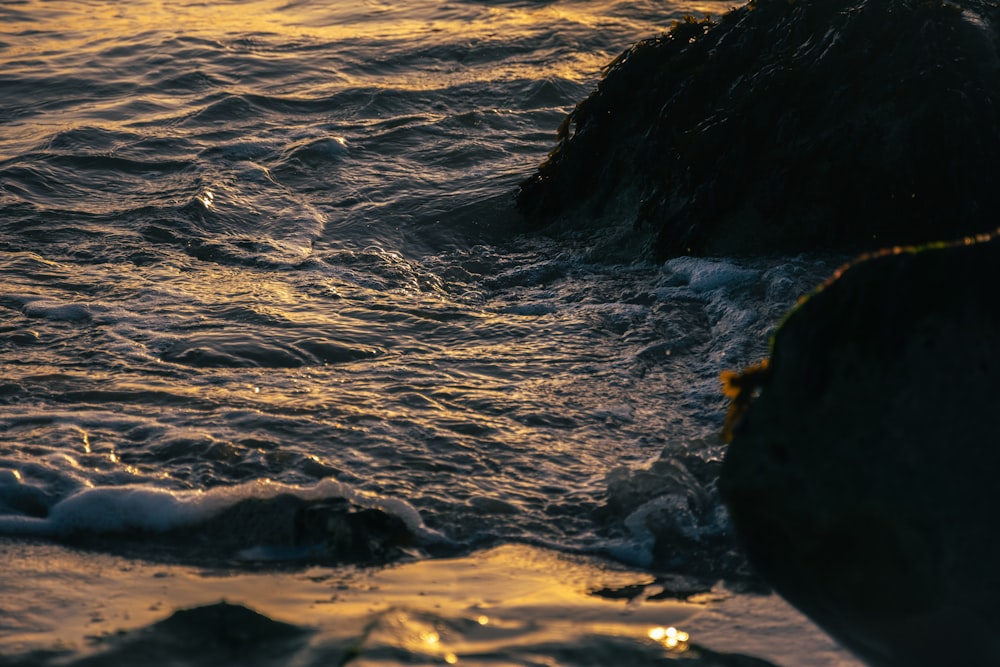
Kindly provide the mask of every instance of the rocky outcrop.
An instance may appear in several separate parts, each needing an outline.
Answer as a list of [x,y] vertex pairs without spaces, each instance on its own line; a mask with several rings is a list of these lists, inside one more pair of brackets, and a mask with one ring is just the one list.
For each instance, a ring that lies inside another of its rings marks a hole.
[[558,144],[537,173],[521,184],[517,206],[531,225],[538,227],[557,222],[575,229],[600,217],[607,223],[625,221],[626,236],[639,239],[658,258],[686,254],[751,254],[825,249],[850,251],[955,238],[996,228],[1000,191],[996,186],[1000,153],[1000,70],[997,3],[978,0],[754,0],[717,20],[686,20],[661,37],[639,42],[613,62],[594,93],[575,108],[558,130]]
[[730,384],[737,406],[733,436],[721,473],[720,490],[752,563],[778,591],[873,665],[907,666],[1000,664],[1000,566],[1000,485],[1000,437],[994,422],[1000,414],[1000,355],[996,354],[1000,333],[1000,239],[976,243],[887,251],[854,264],[797,307],[776,332],[769,364]]

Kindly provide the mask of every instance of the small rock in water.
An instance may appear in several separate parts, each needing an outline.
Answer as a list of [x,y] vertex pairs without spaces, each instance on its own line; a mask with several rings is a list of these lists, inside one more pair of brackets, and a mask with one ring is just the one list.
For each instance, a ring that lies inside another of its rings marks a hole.
[[[137,526],[127,521],[67,532],[62,538],[75,545],[100,549],[126,549],[144,557],[177,559],[201,563],[232,562],[292,561],[331,564],[381,564],[411,555],[419,541],[409,525],[401,517],[381,509],[357,505],[342,497],[309,500],[288,492],[271,497],[243,498],[202,519],[174,524],[168,529],[160,529],[152,524]],[[0,506],[20,499],[0,493]]]
[[72,662],[61,660],[39,660],[38,664],[57,664],[75,667],[99,667],[135,665],[150,667],[166,667],[178,665],[193,667],[228,665],[271,665],[292,663],[307,644],[310,634],[308,629],[274,620],[244,606],[220,602],[213,604],[176,611],[169,617],[150,626],[101,640],[99,652]]
[[170,536],[182,541],[196,540],[200,546],[222,555],[255,553],[298,556],[324,562],[347,563],[367,563],[386,562],[402,555],[402,549],[413,544],[416,538],[402,519],[380,509],[359,507],[342,498],[309,501],[291,494],[282,494],[272,498],[250,498],[237,502],[201,524],[174,532]]

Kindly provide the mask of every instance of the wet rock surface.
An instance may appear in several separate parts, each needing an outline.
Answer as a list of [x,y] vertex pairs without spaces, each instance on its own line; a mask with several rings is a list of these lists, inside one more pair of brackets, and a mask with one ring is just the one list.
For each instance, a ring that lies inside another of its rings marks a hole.
[[405,558],[420,552],[419,540],[403,519],[382,509],[360,506],[342,498],[310,500],[291,494],[282,494],[272,497],[242,499],[199,521],[162,531],[131,529],[100,534],[88,533],[72,534],[65,539],[69,544],[103,550],[110,549],[153,560],[163,559],[208,564],[238,564],[246,566],[258,563],[273,565],[314,563],[376,565]]
[[995,290],[1000,281],[1000,240],[888,252],[854,263],[793,311],[775,335],[769,367],[741,389],[756,395],[739,420],[721,472],[720,490],[753,565],[781,594],[873,665],[1000,664],[997,599],[1000,594],[1000,540],[995,529],[1000,500],[995,479],[1000,460],[995,421],[1000,408],[996,382],[1000,369],[995,343],[1000,337],[1000,305]]
[[[256,555],[266,558],[269,550],[280,558],[286,556],[286,550],[300,553],[303,559],[321,562],[370,564],[390,561],[400,557],[405,547],[415,545],[418,541],[402,519],[381,509],[360,507],[344,499],[334,498],[321,501],[309,501],[290,494],[283,494],[271,499],[247,499],[229,507],[199,527],[195,539],[207,548],[238,553],[249,559]],[[177,541],[183,541],[182,535],[175,534]]]
[[649,567],[660,573],[669,573],[659,580],[664,589],[663,597],[686,599],[695,592],[707,592],[721,577],[730,587],[767,590],[759,578],[747,565],[746,558],[730,529],[716,487],[721,463],[716,460],[706,460],[696,454],[679,453],[667,448],[656,461],[641,469],[616,468],[609,473],[607,501],[594,515],[602,529],[611,535],[624,528],[631,541],[644,542],[649,550]]
[[981,0],[826,0],[755,0],[717,19],[682,21],[667,34],[635,44],[611,64],[595,92],[575,108],[558,130],[558,143],[546,162],[520,186],[518,207],[531,226],[575,229],[596,216],[659,259],[684,254],[752,254],[814,250],[870,250],[891,245],[950,239],[995,228],[1000,191],[993,187],[1000,150],[1000,62],[996,27],[1000,18],[998,4]]
[[173,665],[207,666],[226,665],[269,665],[297,655],[307,644],[310,634],[309,629],[277,621],[241,605],[220,602],[193,608],[178,610],[165,619],[149,626],[115,636],[95,638],[94,642],[97,649],[93,655],[69,662],[70,652],[40,652],[4,662],[0,659],[0,664],[26,665],[72,664],[76,667],[100,667],[143,664],[167,667]]

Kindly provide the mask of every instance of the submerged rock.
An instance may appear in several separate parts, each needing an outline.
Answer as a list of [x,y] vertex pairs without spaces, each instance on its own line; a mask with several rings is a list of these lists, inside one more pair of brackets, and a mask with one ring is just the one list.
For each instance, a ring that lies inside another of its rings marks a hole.
[[342,498],[330,498],[319,501],[307,500],[293,494],[283,494],[270,498],[250,498],[239,501],[198,525],[174,531],[169,534],[170,542],[183,547],[193,544],[209,553],[233,555],[245,560],[304,560],[328,563],[351,563],[368,564],[385,562],[400,558],[407,547],[416,545],[417,539],[402,518],[380,509],[360,507]]
[[[309,629],[277,621],[241,605],[230,604],[224,602],[176,611],[169,617],[153,625],[116,636],[103,638],[97,645],[99,652],[71,663],[64,658],[51,663],[79,667],[96,667],[144,665],[150,667],[185,665],[191,667],[228,665],[266,666],[293,662],[306,646],[310,635]],[[35,664],[51,664],[39,659]]]
[[559,129],[557,146],[533,176],[521,184],[517,206],[532,226],[560,222],[575,229],[595,217],[625,224],[623,233],[649,247],[658,259],[683,254],[751,254],[825,249],[850,251],[955,238],[996,228],[1000,191],[995,186],[1000,155],[999,5],[983,0],[754,0],[717,20],[685,20],[664,35],[635,44],[611,64],[595,92],[575,108]]
[[[288,493],[269,497],[251,497],[238,500],[202,516],[161,526],[151,521],[140,523],[123,519],[98,527],[86,524],[71,528],[58,535],[66,542],[87,548],[125,550],[138,557],[202,563],[228,563],[289,562],[335,564],[380,564],[405,558],[421,551],[421,543],[413,528],[400,516],[376,507],[365,507],[340,497],[309,499]],[[116,508],[110,502],[106,509],[112,513]]]
[[[760,578],[747,567],[746,558],[731,532],[716,488],[720,462],[667,447],[650,466],[639,469],[619,467],[609,472],[606,503],[593,514],[607,536],[626,534],[630,550],[615,554],[671,574],[663,580],[665,597],[687,597],[695,580],[699,582],[700,592],[707,592],[721,577],[731,587],[755,587]],[[682,581],[677,589],[671,582],[679,577]]]
[[781,594],[873,665],[907,666],[1000,664],[1000,567],[1000,534],[998,530],[1000,450],[995,420],[1000,413],[998,341],[1000,337],[1000,239],[985,242],[883,252],[850,266],[793,311],[775,335],[769,366],[756,368],[733,393],[742,393],[732,439],[721,473],[720,490],[752,563]]

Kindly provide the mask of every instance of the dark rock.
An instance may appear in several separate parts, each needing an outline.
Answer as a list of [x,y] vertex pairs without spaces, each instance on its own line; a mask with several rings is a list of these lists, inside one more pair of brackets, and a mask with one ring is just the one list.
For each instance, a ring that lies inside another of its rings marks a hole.
[[405,548],[416,545],[416,537],[401,518],[380,509],[359,507],[340,497],[311,502],[289,493],[269,498],[250,498],[239,501],[200,524],[173,531],[168,535],[173,545],[185,548],[193,546],[212,554],[226,555],[241,554],[245,560],[258,552],[262,558],[297,559],[313,562],[374,564],[401,558]]
[[219,603],[176,611],[169,617],[150,626],[100,639],[96,644],[98,651],[73,662],[63,659],[53,663],[77,667],[101,667],[133,665],[152,667],[242,665],[257,667],[291,663],[306,647],[311,634],[310,629],[277,621],[241,605]]
[[996,531],[1000,508],[1000,446],[994,421],[1000,413],[1000,355],[996,354],[1000,331],[1000,239],[974,243],[885,252],[851,265],[793,311],[775,335],[769,366],[756,368],[736,392],[744,395],[721,474],[720,489],[752,564],[786,598],[873,665],[907,666],[1000,664],[1000,532]]
[[[144,559],[190,562],[206,565],[303,564],[309,563],[376,565],[411,557],[422,551],[419,538],[403,518],[379,508],[362,506],[340,497],[306,499],[288,492],[271,497],[252,497],[239,500],[197,520],[182,523],[163,530],[150,526],[134,526],[126,523],[115,529],[71,531],[61,537],[74,546],[102,550],[111,549]],[[0,495],[0,508],[7,499]]]
[[609,534],[620,534],[624,528],[632,541],[647,542],[652,560],[648,564],[653,570],[670,572],[672,576],[682,573],[693,580],[700,580],[707,590],[721,578],[731,585],[744,585],[750,580],[758,584],[759,578],[748,571],[745,557],[728,527],[716,489],[720,462],[712,460],[706,460],[695,454],[679,453],[668,448],[649,466],[641,469],[617,468],[608,473],[607,501],[593,516]]
[[175,640],[182,640],[191,643],[198,641],[215,645],[226,645],[242,648],[249,644],[255,644],[271,641],[297,638],[307,633],[303,628],[271,619],[244,606],[223,602],[176,611],[169,617],[157,623],[152,627]]
[[517,205],[532,227],[555,222],[578,229],[588,220],[625,221],[623,232],[631,242],[643,244],[658,258],[686,254],[752,254],[826,249],[850,251],[955,238],[996,229],[1000,190],[994,186],[1000,152],[998,3],[981,0],[754,0],[714,21],[688,19],[662,36],[637,43],[609,65],[596,91],[574,109],[559,129],[557,146],[534,175],[521,184]]

